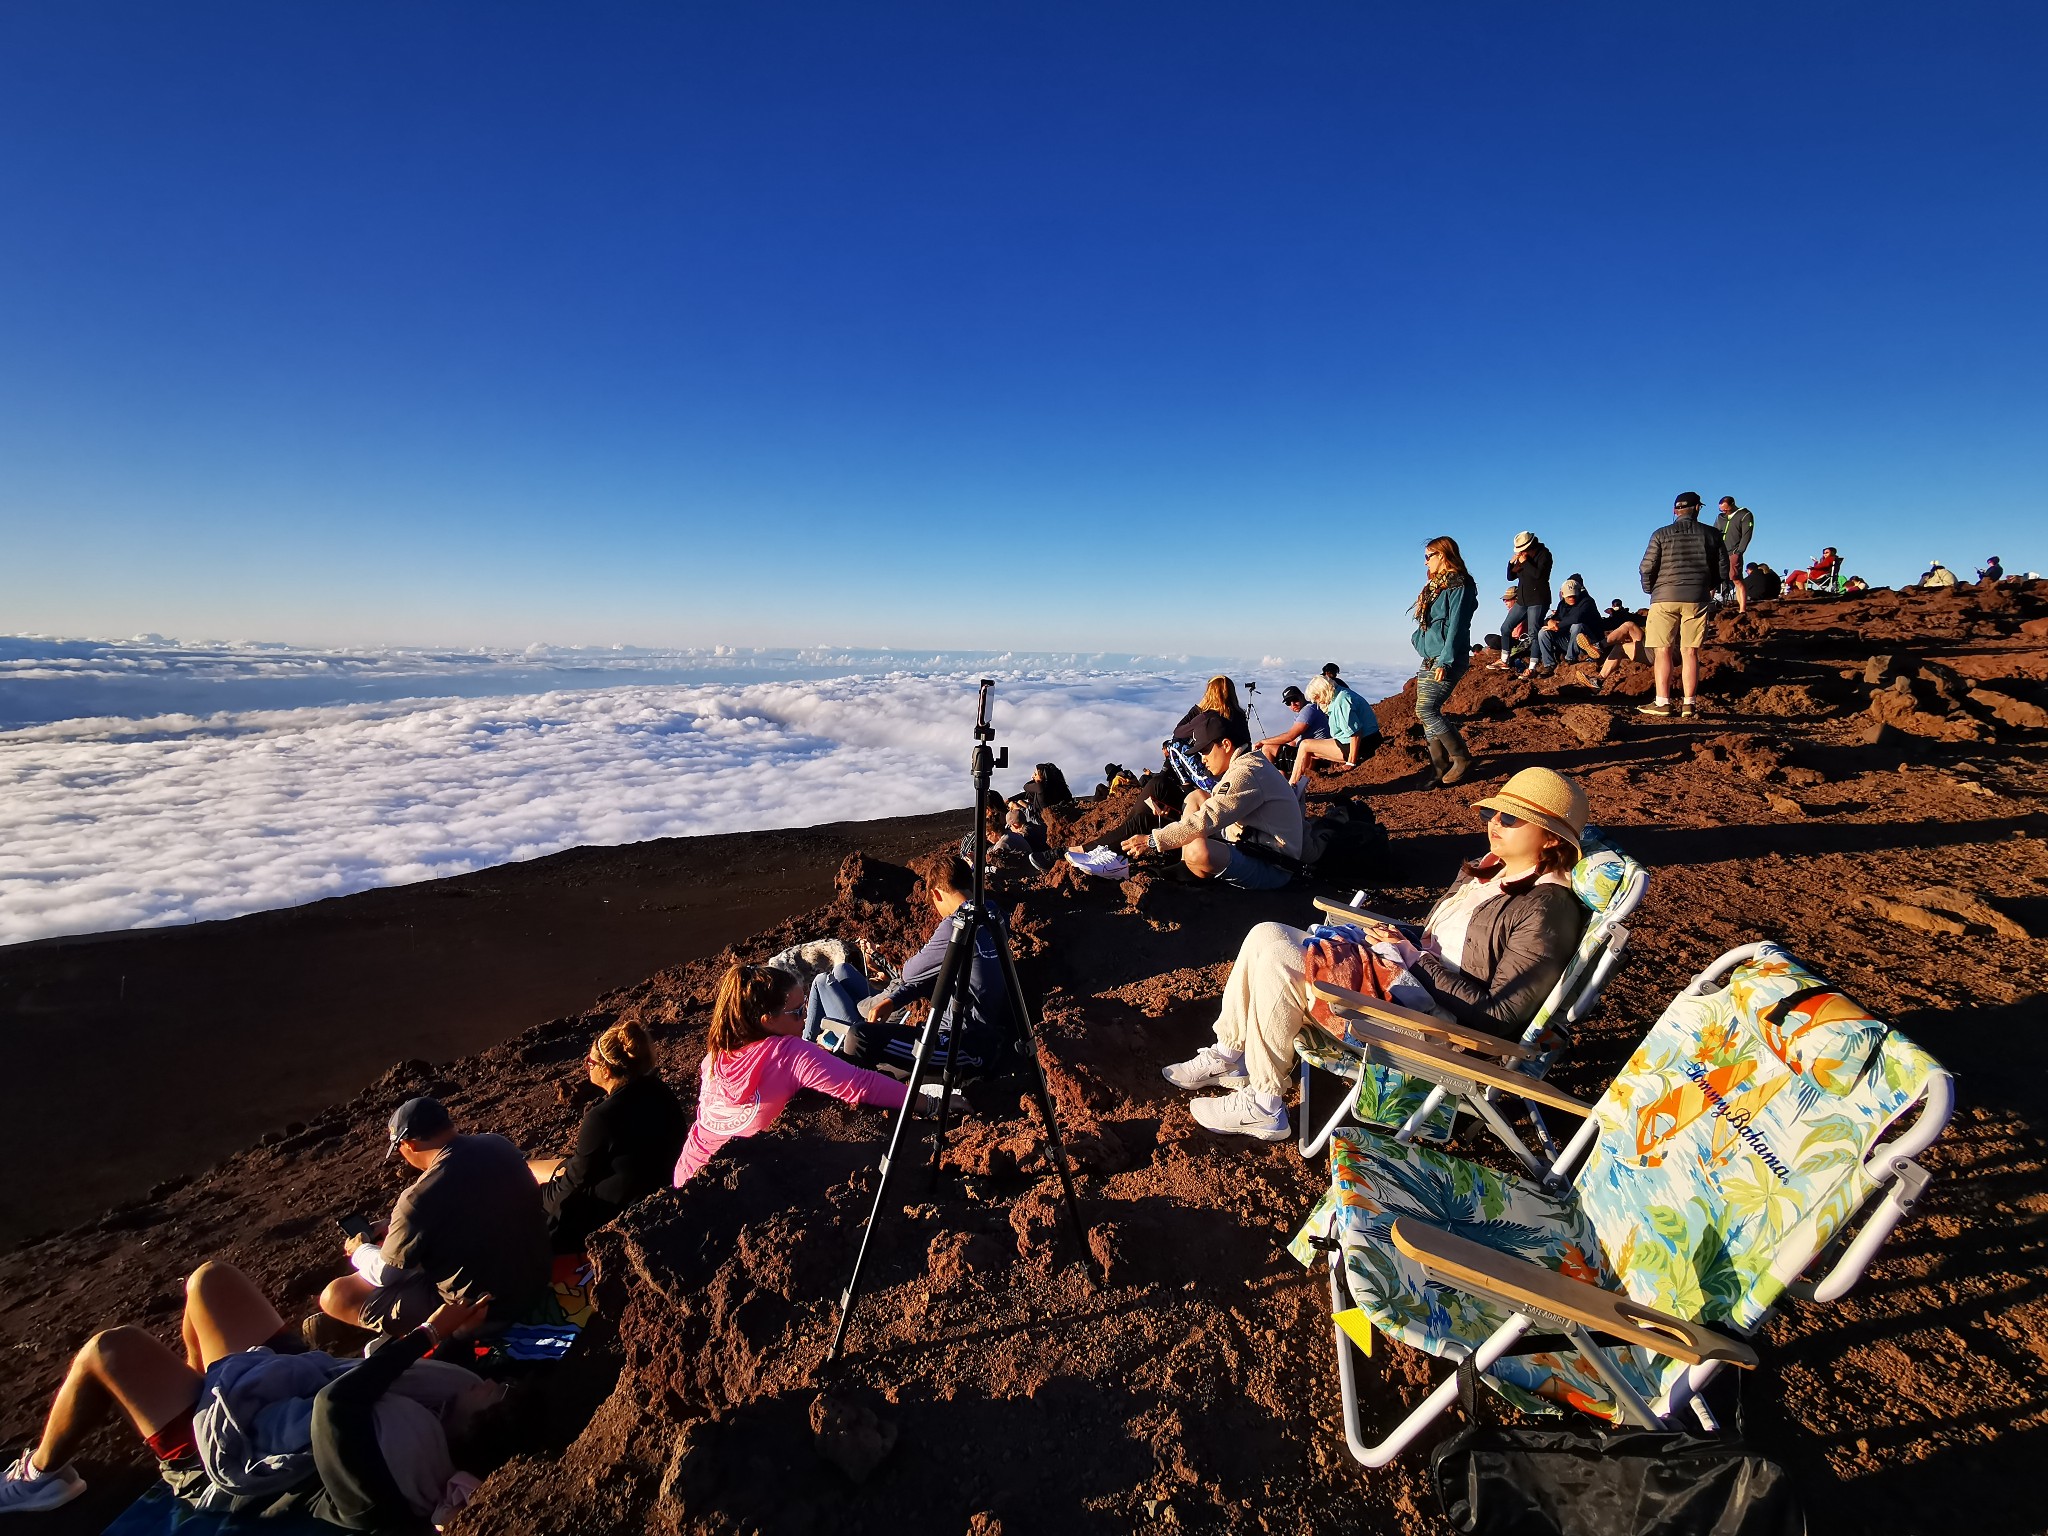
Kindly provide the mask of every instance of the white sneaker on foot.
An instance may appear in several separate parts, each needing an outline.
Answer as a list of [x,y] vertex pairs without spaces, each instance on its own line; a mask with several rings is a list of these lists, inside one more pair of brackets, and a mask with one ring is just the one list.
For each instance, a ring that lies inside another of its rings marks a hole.
[[1225,1096],[1193,1100],[1189,1109],[1197,1123],[1212,1133],[1244,1135],[1269,1142],[1287,1140],[1293,1133],[1285,1106],[1276,1100],[1269,1104],[1260,1103],[1260,1097],[1248,1086]]
[[1241,1053],[1231,1052],[1220,1046],[1212,1045],[1204,1048],[1187,1061],[1170,1065],[1162,1069],[1162,1074],[1169,1083],[1184,1090],[1192,1091],[1214,1086],[1227,1087],[1242,1087],[1248,1083]]
[[86,1484],[69,1463],[50,1472],[36,1472],[32,1462],[33,1447],[24,1450],[0,1478],[0,1513],[42,1511],[57,1508],[85,1492]]

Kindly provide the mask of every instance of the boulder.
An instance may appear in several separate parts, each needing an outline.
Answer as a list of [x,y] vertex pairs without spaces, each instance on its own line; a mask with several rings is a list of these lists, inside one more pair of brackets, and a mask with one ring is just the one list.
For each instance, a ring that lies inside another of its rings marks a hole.
[[1616,716],[1612,709],[1586,704],[1564,706],[1558,717],[1561,724],[1582,742],[1588,745],[1598,745],[1613,738],[1616,728]]
[[2025,729],[2048,729],[2048,710],[2038,704],[1988,686],[1972,688],[1967,696],[1968,701],[1990,714],[2002,724]]

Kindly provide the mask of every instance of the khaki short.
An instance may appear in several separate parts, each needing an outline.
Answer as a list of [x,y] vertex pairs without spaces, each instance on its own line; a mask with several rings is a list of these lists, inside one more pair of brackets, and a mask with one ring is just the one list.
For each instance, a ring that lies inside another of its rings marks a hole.
[[1707,612],[1706,604],[1655,602],[1650,605],[1644,643],[1652,650],[1671,648],[1676,645],[1689,650],[1699,649],[1704,641]]

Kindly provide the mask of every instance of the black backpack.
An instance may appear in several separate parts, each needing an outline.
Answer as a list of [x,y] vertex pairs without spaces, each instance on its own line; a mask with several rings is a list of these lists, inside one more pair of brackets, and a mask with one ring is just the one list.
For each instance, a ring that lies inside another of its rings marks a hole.
[[1388,838],[1385,829],[1379,824],[1369,803],[1360,795],[1335,798],[1319,816],[1309,820],[1305,829],[1305,869],[1314,878],[1350,888],[1368,887],[1378,884],[1385,873]]

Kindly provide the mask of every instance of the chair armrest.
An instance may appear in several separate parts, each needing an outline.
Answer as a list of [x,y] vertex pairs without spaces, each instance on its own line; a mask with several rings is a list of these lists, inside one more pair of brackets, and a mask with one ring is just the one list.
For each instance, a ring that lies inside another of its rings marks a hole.
[[1425,1075],[1432,1069],[1509,1093],[1540,1105],[1584,1118],[1590,1116],[1594,1107],[1546,1084],[1542,1079],[1521,1074],[1479,1055],[1362,1021],[1351,1026],[1347,1042],[1354,1046],[1367,1046],[1420,1069]]
[[1447,1041],[1461,1049],[1507,1061],[1523,1061],[1538,1057],[1541,1053],[1521,1043],[1406,1008],[1366,994],[1326,982],[1310,983],[1311,996],[1329,1003],[1343,1014],[1372,1018],[1437,1039]]
[[1459,1236],[1408,1216],[1394,1221],[1391,1234],[1395,1247],[1435,1278],[1514,1304],[1526,1305],[1659,1355],[1696,1365],[1711,1360],[1753,1370],[1759,1361],[1749,1345],[1603,1288]]

